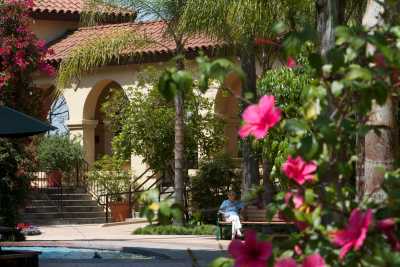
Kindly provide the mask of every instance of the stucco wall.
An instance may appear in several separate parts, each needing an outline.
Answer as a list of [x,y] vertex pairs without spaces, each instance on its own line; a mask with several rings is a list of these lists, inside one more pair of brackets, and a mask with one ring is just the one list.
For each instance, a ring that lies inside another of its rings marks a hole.
[[56,39],[60,37],[65,34],[68,30],[74,30],[78,28],[78,22],[70,21],[64,21],[42,20],[33,20],[31,23],[30,27],[32,30],[38,37],[40,39],[46,40],[48,42]]

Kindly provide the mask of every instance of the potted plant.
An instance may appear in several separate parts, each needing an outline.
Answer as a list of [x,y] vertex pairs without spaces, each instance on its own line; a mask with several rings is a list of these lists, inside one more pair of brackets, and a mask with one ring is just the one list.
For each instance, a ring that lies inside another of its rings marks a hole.
[[96,161],[88,176],[90,181],[94,183],[104,191],[104,193],[108,194],[108,198],[110,202],[111,216],[113,222],[123,221],[130,216],[132,207],[128,201],[130,186],[132,186],[131,181],[132,177],[130,171],[125,168],[124,169],[125,161],[113,156],[105,155],[100,160]]
[[81,144],[75,139],[71,139],[66,135],[50,135],[43,138],[38,145],[38,156],[39,164],[44,172],[45,171],[47,175],[47,183],[48,187],[60,187],[63,175],[69,174],[76,166],[84,161],[83,154],[83,150]]

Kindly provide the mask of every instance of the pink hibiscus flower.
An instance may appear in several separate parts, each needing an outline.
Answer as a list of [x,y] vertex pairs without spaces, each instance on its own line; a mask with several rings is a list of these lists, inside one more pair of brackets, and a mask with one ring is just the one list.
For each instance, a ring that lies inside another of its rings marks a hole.
[[372,218],[372,211],[373,210],[369,209],[364,213],[358,209],[354,209],[351,213],[347,227],[343,230],[336,231],[331,234],[332,238],[332,242],[336,245],[342,247],[339,256],[342,260],[346,255],[353,247],[355,251],[360,249],[363,244],[368,232],[368,228],[371,222]]
[[293,204],[296,209],[300,208],[304,203],[304,197],[302,193],[300,192],[287,192],[284,197],[285,203],[287,206],[289,203],[290,199],[292,199]]
[[305,258],[303,262],[302,267],[325,267],[325,261],[318,252],[314,254],[310,255]]
[[394,218],[388,218],[386,219],[380,220],[377,224],[378,229],[383,232],[391,246],[394,251],[400,251],[400,242],[397,238],[395,232],[396,222]]
[[260,139],[264,137],[268,134],[268,130],[278,123],[281,117],[281,110],[275,106],[275,100],[274,96],[265,95],[261,98],[258,104],[249,105],[243,113],[242,117],[244,121],[244,124],[239,131],[240,138],[244,138],[252,134],[256,139]]
[[317,167],[317,165],[313,162],[309,162],[307,163],[299,156],[293,159],[289,154],[289,156],[287,160],[284,164],[283,163],[282,170],[287,177],[293,180],[299,184],[299,185],[303,185],[305,182],[314,180],[314,172],[316,171]]
[[280,260],[279,260],[275,263],[274,267],[297,267],[297,265],[296,261],[292,258],[284,258]]
[[272,254],[272,245],[270,242],[262,241],[257,241],[256,232],[250,230],[245,232],[244,242],[239,240],[233,240],[230,244],[228,250],[235,260],[235,267],[265,267],[268,260]]

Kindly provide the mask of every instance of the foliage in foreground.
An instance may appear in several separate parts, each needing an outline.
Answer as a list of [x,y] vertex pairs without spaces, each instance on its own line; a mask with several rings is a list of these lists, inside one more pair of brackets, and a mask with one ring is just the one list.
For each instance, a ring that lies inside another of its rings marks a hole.
[[[360,186],[356,196],[355,179],[355,163],[358,159],[355,147],[357,138],[362,137],[367,133],[378,132],[383,130],[367,124],[370,113],[374,103],[382,105],[389,99],[394,99],[398,96],[400,60],[400,27],[383,26],[377,28],[373,33],[357,28],[338,27],[336,31],[338,44],[328,53],[328,60],[315,53],[310,53],[308,60],[315,76],[311,83],[302,94],[302,99],[298,118],[285,118],[272,95],[263,96],[258,104],[248,106],[243,114],[244,123],[239,132],[241,138],[250,138],[254,144],[268,137],[269,131],[280,126],[288,138],[289,155],[284,163],[276,168],[281,170],[288,182],[288,191],[279,193],[274,202],[269,206],[268,215],[270,219],[278,213],[289,222],[294,222],[299,231],[278,242],[274,241],[272,236],[263,237],[268,240],[257,240],[255,232],[246,232],[245,241],[233,240],[228,248],[233,259],[217,259],[213,266],[231,266],[233,262],[237,266],[257,266],[296,267],[299,263],[304,267],[346,266],[355,267],[380,266],[400,266],[400,242],[398,238],[399,204],[400,171],[386,172],[382,187],[379,183],[375,188],[367,188]],[[376,46],[374,53],[365,53],[370,46]],[[293,43],[302,44],[301,40]]]
[[206,225],[186,226],[164,225],[149,225],[144,227],[136,229],[132,234],[141,235],[214,235],[216,230],[215,225]]
[[[400,58],[400,27],[384,25],[376,28],[373,33],[357,28],[338,27],[336,31],[337,37],[336,46],[328,54],[328,61],[317,54],[311,54],[309,60],[316,77],[308,88],[304,91],[302,104],[299,109],[302,115],[298,118],[282,118],[280,123],[289,139],[289,155],[284,163],[276,168],[281,170],[289,184],[288,190],[277,195],[275,202],[269,206],[269,219],[279,212],[287,221],[294,222],[299,230],[278,243],[267,236],[257,241],[255,232],[246,232],[244,242],[237,240],[232,241],[229,247],[235,266],[259,266],[294,267],[300,264],[304,267],[347,266],[353,267],[380,266],[400,266],[400,244],[398,227],[400,198],[398,192],[400,181],[400,170],[388,171],[382,168],[385,173],[383,184],[374,184],[374,189],[360,182],[356,193],[355,182],[355,163],[359,159],[355,149],[356,139],[364,136],[368,133],[381,134],[385,131],[367,123],[373,104],[383,105],[389,99],[393,100],[398,98]],[[280,125],[275,125],[275,119],[278,115],[274,96],[263,96],[259,103],[248,107],[243,114],[245,137],[256,141],[268,138],[269,130]],[[218,267],[225,263],[230,267],[233,262],[229,259],[218,259]],[[365,53],[370,46],[377,47],[373,53]]]

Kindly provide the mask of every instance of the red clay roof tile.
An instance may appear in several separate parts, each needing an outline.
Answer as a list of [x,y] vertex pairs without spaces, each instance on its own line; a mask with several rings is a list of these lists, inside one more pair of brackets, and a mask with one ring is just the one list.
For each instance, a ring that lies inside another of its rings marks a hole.
[[[72,50],[82,45],[87,41],[93,40],[99,37],[106,36],[119,31],[129,30],[134,32],[151,40],[151,41],[139,49],[130,49],[126,53],[130,55],[145,55],[158,54],[171,55],[175,48],[175,43],[172,39],[165,36],[164,31],[166,24],[161,21],[157,21],[153,22],[129,23],[102,25],[103,26],[85,27],[81,28],[50,46],[54,53],[46,58],[51,61],[60,61],[60,60],[68,57]],[[186,52],[211,49],[221,47],[224,45],[220,42],[210,38],[199,35],[188,37],[185,46]]]
[[[54,13],[77,14],[81,14],[84,9],[85,0],[34,0],[34,6],[32,9],[33,12],[43,13],[41,12]],[[112,15],[127,15],[132,14],[132,12],[124,11],[121,9],[111,8],[107,8],[104,13]]]

